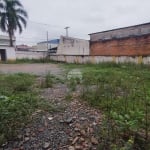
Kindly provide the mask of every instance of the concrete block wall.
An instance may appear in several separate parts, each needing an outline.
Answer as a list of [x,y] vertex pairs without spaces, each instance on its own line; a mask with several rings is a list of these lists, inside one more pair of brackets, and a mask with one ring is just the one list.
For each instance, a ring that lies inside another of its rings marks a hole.
[[46,58],[47,54],[47,52],[38,52],[34,51],[36,52],[32,51],[16,51],[16,58],[19,59],[39,59]]
[[49,56],[50,60],[58,61],[59,62],[76,63],[82,64],[89,63],[96,64],[105,62],[122,63],[131,63],[142,64],[140,63],[146,64],[150,64],[150,56],[144,56],[146,57],[138,56],[134,57],[130,56],[87,56],[89,55],[85,56],[79,56],[81,55],[76,56],[70,55],[71,56],[61,55],[52,55],[54,56]]
[[147,24],[142,24],[128,27],[115,29],[101,32],[94,33],[90,34],[90,41],[98,41],[107,39],[120,38],[128,37],[133,36],[138,36],[148,34],[150,33],[150,23],[145,23]]
[[6,52],[7,60],[12,61],[16,60],[16,55],[15,48],[13,47],[8,47],[6,50]]

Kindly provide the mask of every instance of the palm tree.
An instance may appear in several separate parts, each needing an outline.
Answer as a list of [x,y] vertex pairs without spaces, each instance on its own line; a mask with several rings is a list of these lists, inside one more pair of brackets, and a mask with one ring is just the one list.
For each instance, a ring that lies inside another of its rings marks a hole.
[[7,32],[9,34],[10,42],[10,46],[13,46],[13,40],[14,34],[16,30],[19,30],[20,33],[22,33],[23,29],[22,25],[24,25],[25,28],[27,24],[27,20],[28,16],[27,13],[24,9],[22,4],[21,4],[19,0],[0,0],[0,28],[3,32]]

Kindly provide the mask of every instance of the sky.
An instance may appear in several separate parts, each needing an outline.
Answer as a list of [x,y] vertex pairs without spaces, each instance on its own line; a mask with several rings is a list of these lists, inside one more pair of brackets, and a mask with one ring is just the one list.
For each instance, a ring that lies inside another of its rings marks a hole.
[[64,27],[69,26],[69,36],[84,39],[89,39],[89,34],[94,32],[98,32],[112,29],[150,22],[150,0],[91,0],[20,0],[22,3],[29,16],[27,27],[20,36],[17,32],[16,34],[17,44],[24,44],[33,45],[38,42],[46,40],[46,33],[48,32],[49,39],[53,39],[58,38],[62,35],[66,34]]

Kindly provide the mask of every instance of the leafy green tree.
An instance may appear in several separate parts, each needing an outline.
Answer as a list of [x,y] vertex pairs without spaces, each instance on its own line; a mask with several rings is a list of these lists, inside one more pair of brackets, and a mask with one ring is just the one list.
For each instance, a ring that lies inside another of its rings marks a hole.
[[23,6],[19,0],[0,0],[0,29],[4,32],[8,33],[9,34],[10,42],[10,46],[13,46],[13,39],[15,31],[18,30],[21,34],[23,30],[23,26],[26,27],[27,23],[27,21],[28,15],[26,11],[25,11]]

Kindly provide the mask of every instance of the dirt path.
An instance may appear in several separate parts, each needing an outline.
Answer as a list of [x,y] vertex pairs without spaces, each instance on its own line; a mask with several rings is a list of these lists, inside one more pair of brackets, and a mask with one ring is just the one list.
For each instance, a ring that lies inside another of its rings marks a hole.
[[47,63],[42,64],[38,63],[39,64],[0,64],[0,73],[16,73],[21,72],[26,73],[30,73],[38,75],[43,75],[48,72],[49,72],[55,75],[59,75],[64,71],[56,64],[49,64],[51,63],[45,64]]
[[72,95],[71,101],[66,101],[66,95],[68,90],[66,85],[62,84],[57,84],[52,88],[48,88],[41,90],[41,96],[51,103],[56,107],[58,111],[51,113],[46,112],[41,114],[40,110],[35,117],[36,117],[35,121],[27,126],[27,127],[21,130],[19,134],[17,139],[11,142],[4,146],[4,150],[94,150],[98,149],[99,137],[99,127],[101,120],[101,113],[94,109],[89,107],[84,103],[79,101],[78,94],[79,96],[80,91],[75,91]]

